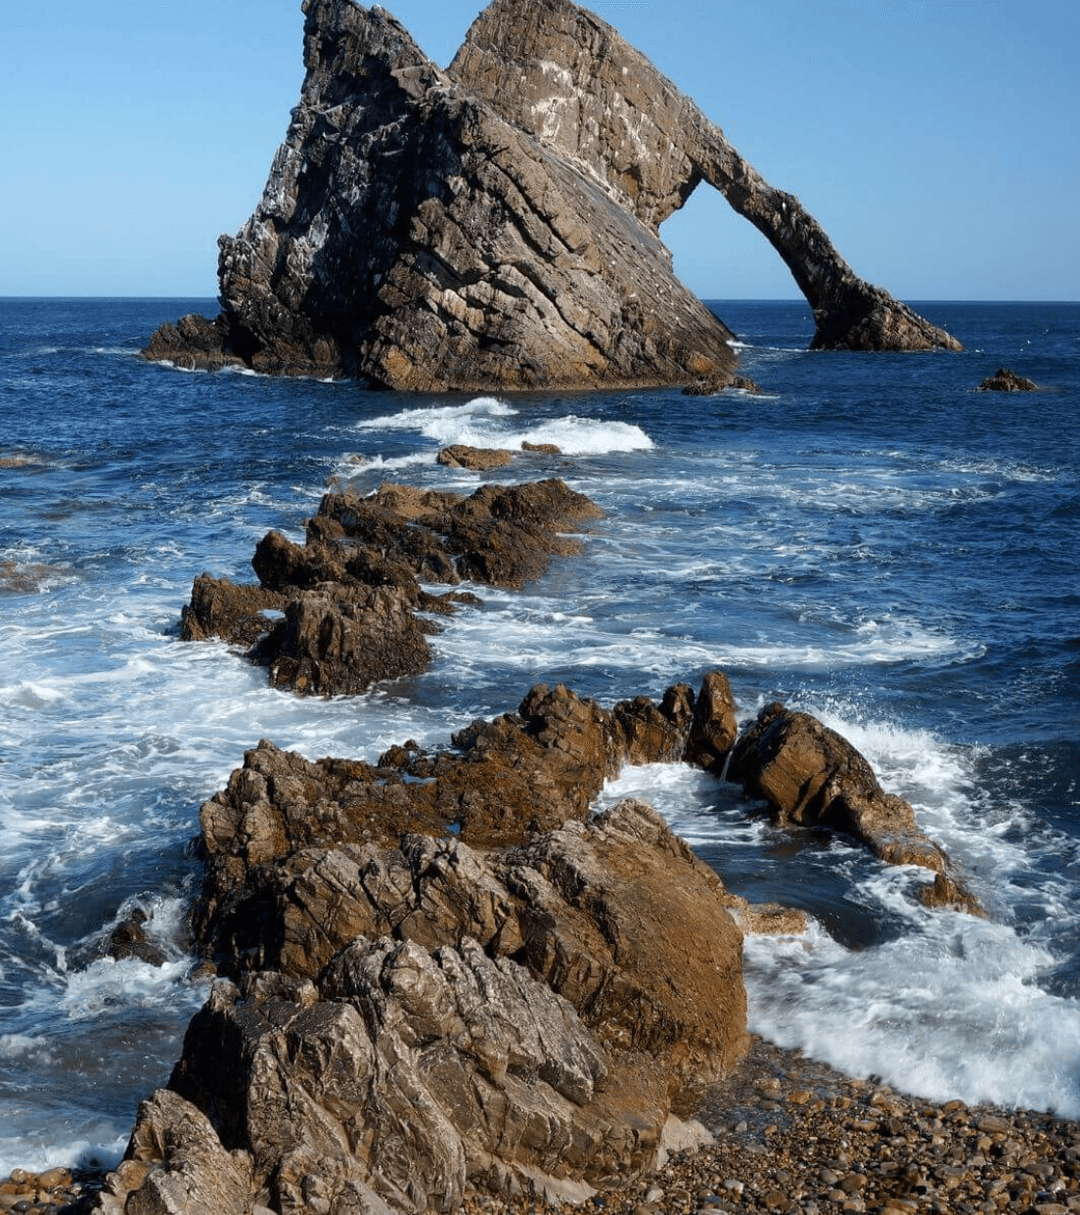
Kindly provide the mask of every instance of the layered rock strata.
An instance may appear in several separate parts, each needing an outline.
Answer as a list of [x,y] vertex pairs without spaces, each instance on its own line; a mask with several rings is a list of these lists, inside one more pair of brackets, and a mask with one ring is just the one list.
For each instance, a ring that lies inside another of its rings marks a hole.
[[495,0],[479,15],[448,73],[521,129],[529,130],[588,174],[599,175],[609,192],[652,232],[683,204],[702,181],[716,188],[739,214],[754,224],[781,256],[816,318],[812,349],[898,350],[961,349],[959,342],[883,291],[859,278],[837,252],[825,232],[794,195],[773,188],[742,158],[714,123],[608,24],[566,0],[524,4],[517,0]]
[[350,490],[326,495],[308,526],[303,547],[274,531],[260,541],[251,562],[260,584],[241,585],[203,573],[195,579],[191,600],[182,611],[181,635],[188,640],[219,638],[245,648],[249,659],[269,668],[271,684],[306,694],[356,694],[375,682],[423,672],[431,660],[427,636],[437,628],[429,616],[453,612],[458,603],[475,600],[467,591],[435,595],[423,590],[419,582],[455,584],[465,580],[517,589],[540,576],[553,556],[578,553],[581,542],[564,534],[602,515],[593,503],[555,479],[516,486],[485,485],[469,496],[388,485],[364,498]]
[[222,977],[190,1027],[170,1084],[142,1105],[127,1155],[96,1201],[108,1215],[201,1212],[209,1201],[222,1215],[320,1210],[330,1215],[457,1210],[470,1188],[575,1201],[620,1186],[662,1163],[669,1148],[699,1146],[708,1135],[688,1120],[709,1085],[729,1073],[747,1048],[739,921],[755,927],[797,932],[799,920],[776,909],[747,907],[644,803],[628,799],[595,816],[589,810],[604,781],[624,763],[690,762],[740,781],[790,825],[829,825],[854,834],[890,862],[944,865],[944,855],[918,830],[909,804],[883,793],[864,757],[814,719],[770,705],[738,742],[735,706],[726,676],[710,671],[698,691],[676,684],[657,703],[643,695],[605,709],[560,687],[533,687],[516,713],[474,723],[453,737],[454,750],[427,754],[412,743],[390,749],[374,766],[348,759],[309,761],[263,742],[200,813],[207,872],[192,924],[200,947]]
[[956,341],[854,274],[794,196],[773,189],[739,156],[712,122],[609,26],[567,0],[497,0],[481,14],[447,72],[428,61],[402,26],[381,8],[364,9],[350,0],[310,0],[305,6],[305,83],[258,208],[236,236],[219,238],[220,315],[212,321],[191,315],[157,330],[144,353],[147,358],[212,369],[232,363],[271,373],[354,377],[380,387],[424,391],[709,384],[723,387],[735,366],[728,329],[678,282],[658,227],[704,180],[717,188],[777,249],[815,312],[815,348],[898,349],[958,348]]

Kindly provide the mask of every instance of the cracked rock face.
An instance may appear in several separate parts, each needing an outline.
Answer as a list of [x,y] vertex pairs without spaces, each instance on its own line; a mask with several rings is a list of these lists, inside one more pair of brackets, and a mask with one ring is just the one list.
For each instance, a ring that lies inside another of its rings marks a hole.
[[223,1213],[328,1211],[329,1215],[458,1210],[467,1186],[579,1201],[656,1165],[669,1142],[701,1142],[703,1128],[678,1117],[695,1086],[725,1073],[747,1049],[741,934],[726,910],[722,884],[648,805],[626,800],[588,824],[572,821],[515,849],[478,850],[450,837],[408,836],[397,849],[368,844],[334,850],[361,864],[341,867],[330,913],[362,891],[368,910],[327,963],[312,970],[310,954],[289,975],[265,971],[220,981],[190,1025],[169,1085],[142,1106],[127,1159],[110,1178],[98,1210],[189,1214],[220,1184]]
[[429,62],[403,27],[382,8],[365,9],[349,0],[307,0],[305,32],[306,80],[259,205],[238,234],[219,240],[220,315],[213,321],[191,316],[157,330],[144,355],[204,369],[239,363],[269,373],[354,377],[377,386],[418,391],[618,387],[730,382],[735,361],[727,328],[676,280],[658,229],[703,180],[716,188],[775,245],[814,310],[818,348],[923,349],[959,344],[853,273],[794,196],[772,189],[729,145],[719,128],[609,26],[567,0],[495,0],[475,22],[446,72]]
[[815,719],[771,704],[738,740],[734,702],[724,673],[712,671],[696,694],[684,683],[667,689],[659,704],[642,695],[607,710],[562,688],[536,685],[515,712],[455,733],[452,751],[426,754],[412,741],[390,749],[374,767],[356,759],[309,760],[262,742],[200,814],[207,871],[192,925],[201,949],[223,976],[191,1024],[168,1087],[142,1104],[125,1161],[110,1175],[94,1209],[106,1215],[266,1214],[386,1215],[458,1210],[471,1186],[506,1197],[582,1201],[653,1169],[667,1150],[700,1144],[703,1129],[688,1118],[706,1086],[728,1073],[747,1047],[741,931],[803,931],[799,913],[745,904],[646,804],[629,798],[596,815],[589,809],[605,778],[627,762],[689,761],[738,781],[785,825],[830,826],[857,836],[888,863],[925,865],[936,874],[925,901],[976,911],[941,851],[918,829],[911,806],[881,789],[866,758]]

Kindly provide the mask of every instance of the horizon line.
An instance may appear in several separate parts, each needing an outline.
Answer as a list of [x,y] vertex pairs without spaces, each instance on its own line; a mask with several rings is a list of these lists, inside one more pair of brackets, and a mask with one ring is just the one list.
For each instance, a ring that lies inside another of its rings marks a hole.
[[[198,300],[219,303],[216,296],[184,293],[174,294],[49,293],[45,294],[15,293],[9,294],[0,293],[0,301],[31,300],[45,301],[50,300],[153,301]],[[979,303],[1080,304],[1080,298],[1050,297],[972,297],[894,296],[904,303],[928,303],[937,304],[960,303]],[[702,303],[800,303],[810,306],[803,296],[713,296],[697,295]]]

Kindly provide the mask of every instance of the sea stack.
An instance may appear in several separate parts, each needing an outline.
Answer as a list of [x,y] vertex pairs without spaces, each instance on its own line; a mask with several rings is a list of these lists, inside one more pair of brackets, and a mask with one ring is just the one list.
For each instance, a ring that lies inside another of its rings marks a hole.
[[158,329],[143,355],[201,369],[240,364],[266,373],[351,377],[376,387],[414,391],[614,388],[729,383],[736,365],[728,328],[678,281],[658,229],[704,180],[765,234],[783,258],[815,313],[814,347],[894,350],[960,348],[956,341],[853,273],[794,196],[773,189],[732,148],[719,128],[610,26],[567,0],[494,0],[473,25],[452,64],[444,71],[428,60],[405,29],[385,10],[342,0],[309,0],[305,5],[305,83],[258,208],[236,236],[219,238],[220,315],[212,321],[192,315]]

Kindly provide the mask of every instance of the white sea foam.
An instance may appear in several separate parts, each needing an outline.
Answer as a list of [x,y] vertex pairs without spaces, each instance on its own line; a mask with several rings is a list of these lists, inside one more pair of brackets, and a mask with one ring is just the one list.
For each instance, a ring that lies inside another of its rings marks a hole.
[[[855,1075],[877,1074],[897,1089],[935,1099],[1051,1108],[1068,1117],[1080,1117],[1080,1001],[1045,990],[1039,979],[1056,965],[1052,927],[1080,929],[1075,883],[1032,871],[1030,846],[1023,834],[989,829],[971,799],[973,766],[979,752],[941,743],[930,732],[866,718],[842,703],[800,704],[851,741],[871,761],[884,788],[913,800],[922,827],[946,846],[964,878],[992,912],[989,919],[923,907],[917,893],[929,875],[916,867],[881,865],[859,848],[840,842],[823,855],[845,900],[892,929],[860,948],[848,948],[812,920],[805,935],[748,937],[745,946],[751,1029]],[[769,850],[777,837],[729,785],[679,765],[652,765],[625,769],[605,787],[598,809],[623,796],[640,796],[660,809],[674,829],[697,847],[721,852],[744,880],[769,868]],[[1008,908],[1009,897],[1017,894],[1044,904],[1044,916],[1017,926]],[[1046,845],[1075,857],[1076,843],[1059,837]],[[767,897],[785,897],[771,886]]]
[[470,446],[520,449],[523,442],[554,444],[566,455],[589,455],[646,450],[654,446],[641,427],[624,422],[586,418],[571,414],[535,422],[521,422],[521,411],[496,398],[478,397],[464,404],[412,409],[356,423],[355,430],[363,432],[410,431],[431,440],[440,447],[458,444]]
[[[97,1019],[103,1014],[123,1008],[125,1017],[134,1008],[186,1006],[192,1015],[206,998],[206,986],[189,981],[190,961],[186,958],[155,965],[133,958],[117,960],[110,957],[96,960],[88,967],[65,973],[59,989],[48,1002],[48,1007],[72,1022]],[[43,992],[38,998],[47,998]]]
[[61,1142],[55,1141],[46,1129],[35,1133],[33,1126],[35,1120],[33,1111],[28,1107],[25,1112],[26,1124],[20,1135],[10,1136],[0,1133],[0,1177],[8,1177],[14,1169],[21,1168],[39,1172],[55,1167],[70,1168],[91,1163],[97,1167],[112,1168],[119,1164],[128,1143],[129,1133],[116,1135],[107,1127],[101,1127],[106,1133],[101,1137],[72,1139]]
[[1064,1116],[1080,1117],[1080,1007],[1075,1000],[1048,995],[1033,981],[1050,959],[1045,951],[1020,939],[1010,927],[950,912],[927,912],[922,927],[867,950],[847,950],[815,926],[802,938],[747,937],[745,958],[751,1029],[781,1044],[801,1049],[854,1075],[876,1074],[900,1090],[928,1097],[1055,1109]]
[[735,799],[732,786],[726,785],[715,776],[687,765],[662,763],[633,766],[625,765],[617,777],[607,780],[595,808],[599,810],[608,808],[621,799],[631,797],[647,802],[660,812],[674,832],[694,846],[713,844],[721,839],[727,848],[751,849],[760,847],[765,829],[762,819],[749,817],[740,806],[730,810]]
[[517,412],[510,404],[495,397],[481,396],[462,404],[429,406],[404,410],[400,412],[357,422],[354,427],[359,430],[407,430],[427,435],[429,430],[455,425],[459,420],[479,417],[513,417]]
[[0,1058],[11,1058],[30,1055],[34,1055],[40,1060],[49,1060],[52,1056],[51,1043],[47,1037],[20,1033],[14,1034],[0,1034]]

